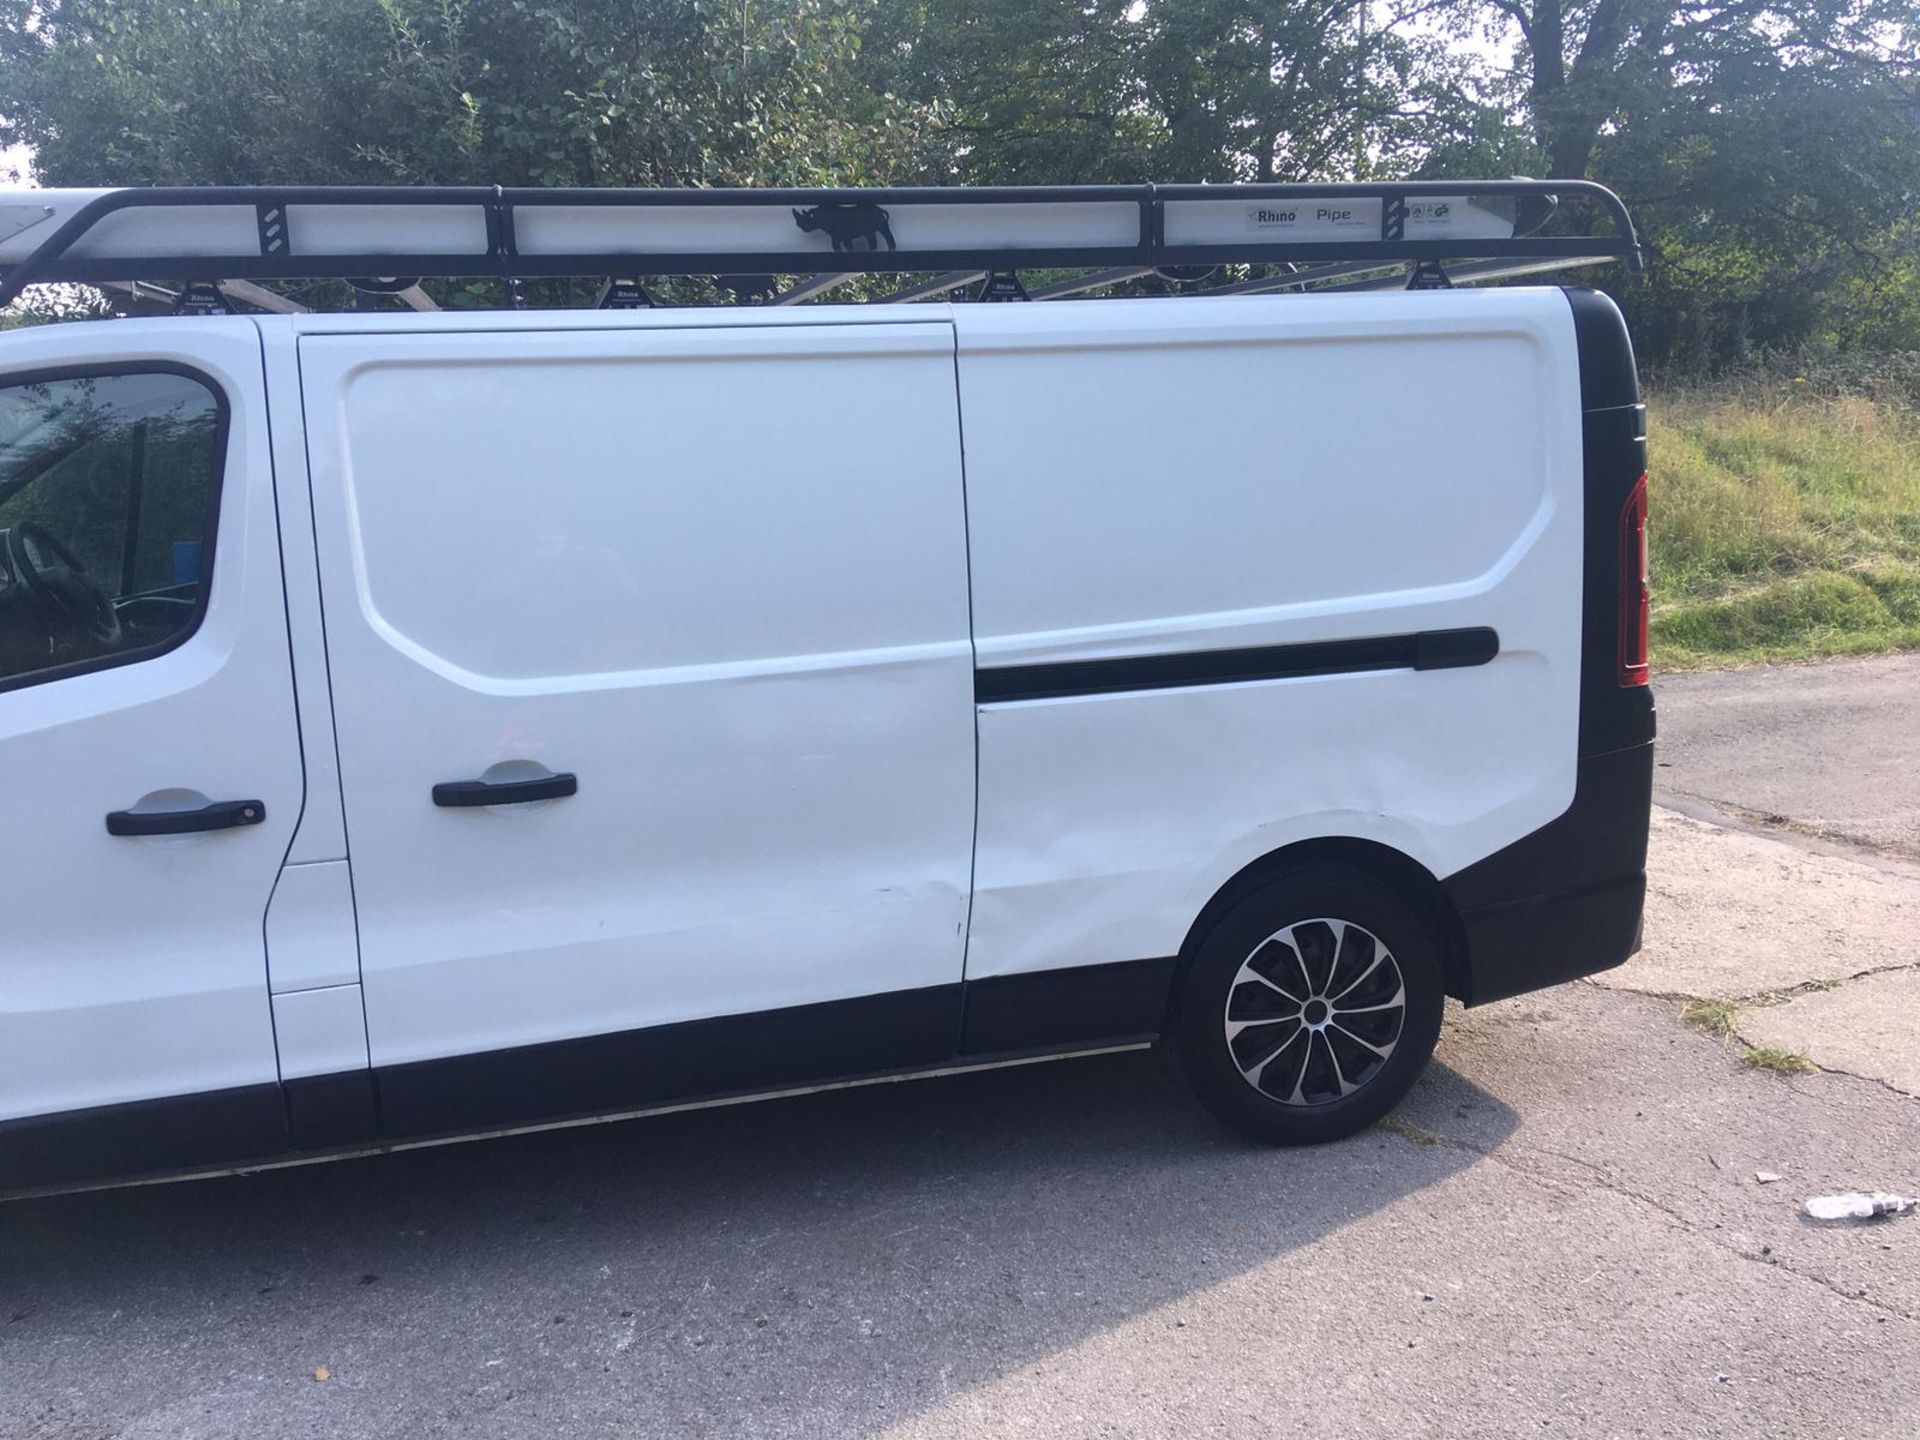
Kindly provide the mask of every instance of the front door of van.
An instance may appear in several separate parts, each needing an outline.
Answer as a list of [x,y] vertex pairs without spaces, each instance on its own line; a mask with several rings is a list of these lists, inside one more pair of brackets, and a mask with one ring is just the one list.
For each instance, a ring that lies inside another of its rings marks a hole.
[[0,383],[0,894],[0,1189],[200,1159],[196,1136],[223,1156],[276,1150],[284,1140],[262,926],[303,797],[257,332],[237,319],[51,326],[6,337]]
[[321,576],[370,1046],[389,1132],[415,1133],[910,1064],[952,1053],[966,935],[974,806],[974,744],[964,516],[951,328],[939,323],[678,326],[645,319],[604,328],[306,335],[300,349]]

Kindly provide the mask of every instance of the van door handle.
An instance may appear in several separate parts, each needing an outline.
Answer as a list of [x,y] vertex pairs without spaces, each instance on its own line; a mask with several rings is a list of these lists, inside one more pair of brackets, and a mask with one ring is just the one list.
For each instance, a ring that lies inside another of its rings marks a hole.
[[195,809],[159,811],[117,811],[106,814],[106,829],[113,836],[157,836],[226,829],[259,824],[265,819],[264,802],[257,800],[214,801]]
[[536,778],[493,782],[472,780],[439,783],[432,787],[432,800],[436,806],[457,808],[515,804],[576,795],[578,787],[576,775],[567,771]]

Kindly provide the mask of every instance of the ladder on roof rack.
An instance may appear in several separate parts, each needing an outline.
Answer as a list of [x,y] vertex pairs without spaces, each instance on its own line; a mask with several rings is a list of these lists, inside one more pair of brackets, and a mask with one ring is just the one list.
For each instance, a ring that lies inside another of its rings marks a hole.
[[[1593,263],[1617,259],[1638,270],[1640,250],[1626,208],[1609,189],[1586,181],[1483,180],[1317,184],[855,189],[517,189],[497,187],[231,187],[18,191],[0,197],[0,306],[13,302],[29,284],[394,277],[487,278],[696,275],[806,276],[819,294],[836,276],[939,271],[953,284],[1030,269],[1089,269],[1130,275],[1241,263],[1385,266],[1446,261]],[[1565,201],[1578,201],[1610,222],[1605,233],[1533,234]],[[1284,274],[1266,289],[1308,282]]]

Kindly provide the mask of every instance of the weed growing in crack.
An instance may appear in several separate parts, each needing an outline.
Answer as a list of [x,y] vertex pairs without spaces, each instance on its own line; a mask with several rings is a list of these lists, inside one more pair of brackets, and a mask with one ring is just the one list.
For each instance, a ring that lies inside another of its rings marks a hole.
[[1720,1038],[1730,1037],[1734,1030],[1734,1025],[1740,1006],[1734,1001],[1721,999],[1697,999],[1686,1002],[1681,1012],[1683,1022],[1710,1035]]
[[1741,1059],[1749,1066],[1783,1076],[1813,1073],[1818,1069],[1804,1052],[1791,1051],[1779,1046],[1748,1046],[1743,1049]]

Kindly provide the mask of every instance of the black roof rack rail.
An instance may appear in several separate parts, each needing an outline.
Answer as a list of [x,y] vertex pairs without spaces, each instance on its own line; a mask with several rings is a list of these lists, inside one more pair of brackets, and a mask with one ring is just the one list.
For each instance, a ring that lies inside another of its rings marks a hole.
[[[1642,258],[1631,220],[1617,195],[1592,181],[1514,179],[1303,184],[845,189],[548,189],[488,187],[196,187],[21,191],[0,195],[0,214],[26,217],[0,236],[0,306],[38,282],[101,283],[161,279],[188,282],[441,277],[517,279],[566,276],[800,276],[823,291],[835,275],[923,272],[1005,273],[1039,268],[1152,271],[1246,263],[1529,261],[1621,261],[1636,271]],[[1609,222],[1601,233],[1533,233],[1571,200]]]

